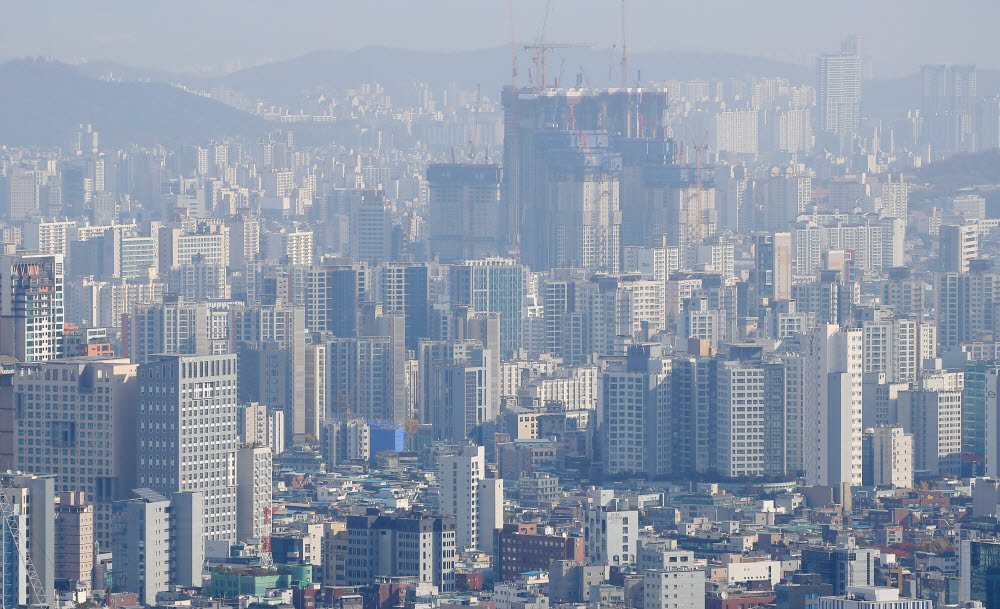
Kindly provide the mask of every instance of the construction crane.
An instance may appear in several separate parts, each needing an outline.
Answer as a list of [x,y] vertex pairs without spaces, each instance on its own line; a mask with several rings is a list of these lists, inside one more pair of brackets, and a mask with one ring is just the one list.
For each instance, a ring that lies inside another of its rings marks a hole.
[[621,42],[622,46],[621,69],[622,88],[626,90],[628,89],[627,80],[628,76],[627,59],[627,44],[626,29],[625,6],[625,0],[621,0]]
[[546,43],[545,38],[551,7],[552,0],[546,0],[545,10],[539,35],[536,42],[524,45],[523,48],[532,52],[532,59],[535,65],[535,74],[538,80],[536,91],[543,91],[547,87],[548,51],[555,49],[589,47],[593,47],[594,43]]
[[509,18],[511,41],[512,63],[512,76],[511,81],[512,87],[512,91],[516,93],[517,89],[517,55],[514,23],[513,0],[509,0]]
[[472,163],[474,163],[476,158],[476,148],[478,133],[478,124],[481,101],[481,88],[479,83],[477,85],[472,127],[469,140],[468,160]]
[[694,136],[686,117],[682,114],[682,119],[689,136],[694,144],[696,155],[696,193],[693,198],[696,204],[695,215],[696,220],[694,223],[691,239],[694,245],[701,245],[703,240],[702,228],[703,218],[703,152],[708,149],[707,142],[708,133],[707,131],[700,141]]
[[9,532],[17,553],[24,558],[24,564],[29,585],[34,602],[33,606],[45,607],[49,606],[46,592],[31,558],[31,553],[24,541],[22,536],[24,532],[19,522],[13,505],[9,500],[6,481],[0,480],[0,514],[2,514],[4,531],[0,531],[0,533]]

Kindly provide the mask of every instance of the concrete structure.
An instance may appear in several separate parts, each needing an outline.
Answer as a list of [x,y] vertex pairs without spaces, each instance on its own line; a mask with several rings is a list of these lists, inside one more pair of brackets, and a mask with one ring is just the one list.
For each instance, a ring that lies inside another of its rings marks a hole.
[[591,504],[585,512],[584,525],[585,550],[588,563],[616,566],[635,564],[637,557],[639,522],[638,511],[626,509],[613,495],[613,491],[594,489],[589,494],[588,499]]
[[53,559],[55,570],[55,579],[63,582],[71,590],[92,590],[92,575],[94,564],[94,506],[86,502],[84,492],[58,492],[58,503],[55,508],[55,553]]

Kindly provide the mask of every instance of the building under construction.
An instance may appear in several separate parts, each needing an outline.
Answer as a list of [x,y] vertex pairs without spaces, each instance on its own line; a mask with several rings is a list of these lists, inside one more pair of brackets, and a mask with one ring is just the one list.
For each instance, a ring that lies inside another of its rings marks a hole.
[[672,245],[684,245],[706,233],[694,218],[711,219],[702,205],[710,200],[703,191],[711,186],[710,175],[699,167],[681,167],[682,149],[669,135],[664,119],[668,100],[666,91],[641,89],[514,89],[507,86],[503,92],[504,120],[503,190],[501,219],[506,247],[519,249],[521,261],[538,271],[567,266],[614,273],[621,271],[622,248],[629,245],[662,245],[665,233]]

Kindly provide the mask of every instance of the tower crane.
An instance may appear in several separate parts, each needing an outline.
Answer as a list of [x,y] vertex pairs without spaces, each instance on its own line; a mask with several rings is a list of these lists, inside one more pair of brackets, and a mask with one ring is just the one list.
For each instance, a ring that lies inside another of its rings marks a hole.
[[694,245],[701,245],[703,240],[702,226],[703,222],[703,153],[708,149],[707,140],[708,135],[707,131],[700,141],[694,136],[686,117],[682,115],[683,122],[690,138],[694,144],[696,155],[696,193],[694,197],[696,205],[696,220],[694,223],[691,239]]
[[18,520],[14,507],[7,494],[8,485],[6,480],[0,479],[0,515],[3,521],[0,533],[9,533],[15,547],[17,554],[23,557],[28,582],[35,606],[48,607],[48,598],[44,587],[31,559],[31,553],[24,541],[22,528]]
[[535,73],[538,80],[537,91],[543,91],[547,88],[548,51],[555,49],[571,48],[592,47],[594,43],[545,43],[545,36],[550,13],[552,0],[546,0],[545,10],[542,24],[537,41],[523,46],[524,50],[532,51],[532,59],[535,65]]
[[476,148],[478,133],[478,124],[481,101],[481,88],[479,83],[477,85],[472,127],[470,135],[469,143],[468,158],[470,162],[474,163],[476,158]]

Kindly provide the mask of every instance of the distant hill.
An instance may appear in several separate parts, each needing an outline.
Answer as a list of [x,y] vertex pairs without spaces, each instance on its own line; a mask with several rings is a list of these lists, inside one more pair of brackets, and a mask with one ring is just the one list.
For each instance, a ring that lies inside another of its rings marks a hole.
[[915,178],[915,182],[925,182],[931,184],[938,191],[948,191],[973,186],[984,186],[1000,184],[1000,148],[982,152],[958,154],[943,160],[932,163],[922,168]]
[[51,147],[65,145],[78,124],[91,122],[108,145],[203,142],[210,137],[225,135],[251,135],[262,132],[267,128],[262,120],[214,101],[162,83],[117,82],[109,83],[87,75],[74,67],[57,62],[28,59],[0,63],[0,90],[6,93],[0,97],[0,144]]
[[[373,47],[351,52],[323,51],[280,62],[244,69],[223,77],[218,84],[245,91],[253,97],[278,101],[291,101],[301,92],[353,88],[364,82],[379,82],[391,92],[411,90],[411,82],[422,81],[436,88],[455,83],[467,88],[480,84],[484,91],[497,91],[512,78],[510,48],[504,47],[457,53],[433,53],[381,47]],[[812,79],[813,69],[766,59],[736,55],[687,52],[634,53],[629,60],[632,81],[640,72],[643,81],[654,80],[740,77],[748,75],[781,76],[797,81]],[[585,85],[597,87],[620,83],[619,57],[614,49],[573,48],[554,52],[550,55],[548,79],[571,84],[581,72]],[[538,77],[530,60],[524,53],[519,53],[519,83],[524,84]]]

